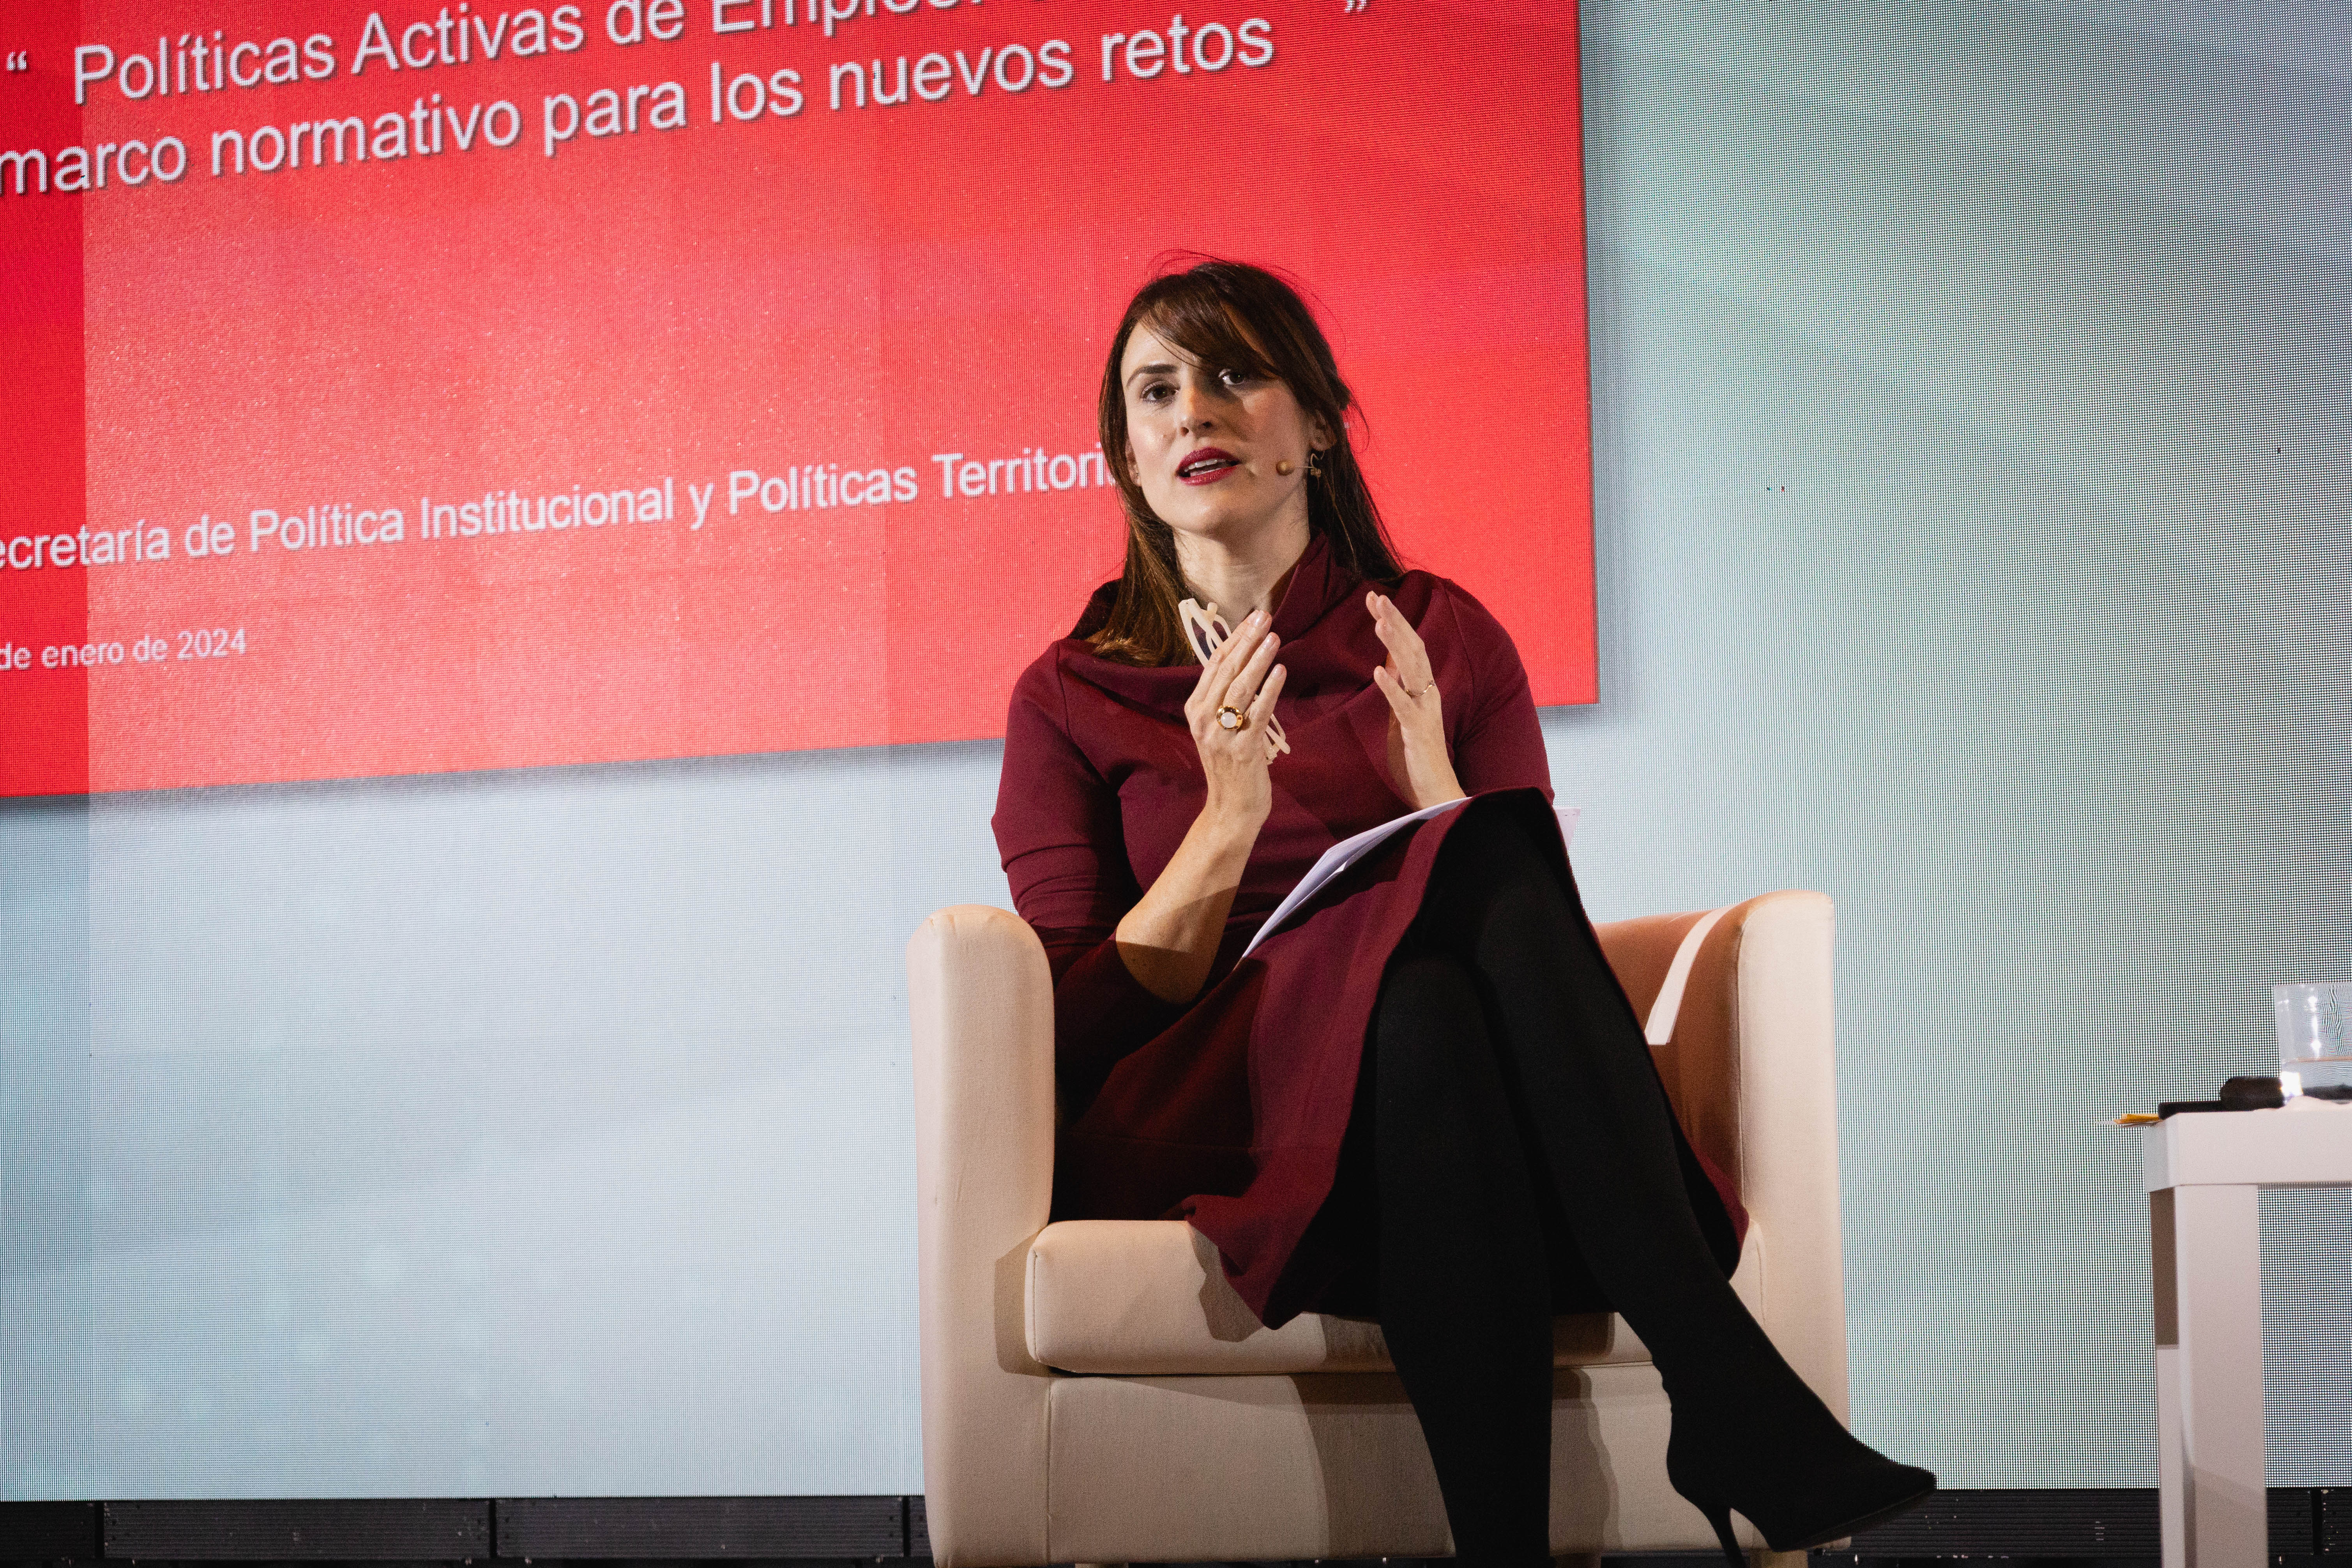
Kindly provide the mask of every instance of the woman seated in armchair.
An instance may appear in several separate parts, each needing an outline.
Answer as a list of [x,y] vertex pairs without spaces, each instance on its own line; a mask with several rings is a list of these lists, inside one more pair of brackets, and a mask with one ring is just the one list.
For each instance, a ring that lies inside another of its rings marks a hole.
[[[1615,1310],[1648,1346],[1673,1405],[1668,1475],[1739,1561],[1727,1513],[1737,1508],[1779,1552],[1804,1549],[1894,1515],[1933,1489],[1930,1473],[1892,1462],[1853,1437],[1785,1362],[1728,1285],[1746,1220],[1734,1194],[1682,1134],[1633,1010],[1590,929],[1549,801],[1549,768],[1528,680],[1508,633],[1461,586],[1399,565],[1349,440],[1351,397],[1315,318],[1292,288],[1262,268],[1212,260],[1149,283],[1129,304],[1112,341],[1099,400],[1100,441],[1128,516],[1125,567],[1016,683],[994,827],[1019,911],[1044,940],[1055,982],[1056,1071],[1066,1114],[1055,1153],[1055,1218],[1183,1218],[1214,1244],[1235,1290],[1269,1327],[1307,1310],[1376,1317],[1424,1432],[1461,1561],[1532,1565],[1548,1560],[1552,1315]],[[1388,839],[1242,956],[1285,894],[1333,843],[1402,814],[1463,802]],[[1231,629],[1221,643],[1187,628],[1188,598]]]

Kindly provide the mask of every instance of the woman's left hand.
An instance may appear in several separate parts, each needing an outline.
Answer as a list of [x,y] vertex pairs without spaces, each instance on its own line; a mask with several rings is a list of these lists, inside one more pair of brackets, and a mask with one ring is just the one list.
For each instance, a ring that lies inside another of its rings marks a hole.
[[1416,810],[1465,796],[1453,768],[1444,734],[1441,699],[1422,637],[1391,600],[1377,592],[1368,592],[1366,602],[1389,656],[1385,665],[1374,668],[1373,678],[1391,707],[1387,755],[1391,774]]

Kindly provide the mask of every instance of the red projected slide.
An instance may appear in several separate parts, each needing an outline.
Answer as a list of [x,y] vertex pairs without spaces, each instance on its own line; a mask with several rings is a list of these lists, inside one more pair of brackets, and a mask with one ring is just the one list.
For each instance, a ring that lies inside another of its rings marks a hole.
[[0,25],[0,398],[16,452],[0,500],[0,795],[77,793],[921,742],[998,734],[1012,679],[1117,566],[1124,535],[1091,416],[1108,331],[1158,255],[1178,247],[1275,264],[1312,291],[1364,406],[1364,462],[1408,560],[1463,581],[1515,632],[1542,703],[1594,698],[1590,456],[1575,6],[1354,0],[613,0],[207,6],[192,0],[101,1],[13,8]]

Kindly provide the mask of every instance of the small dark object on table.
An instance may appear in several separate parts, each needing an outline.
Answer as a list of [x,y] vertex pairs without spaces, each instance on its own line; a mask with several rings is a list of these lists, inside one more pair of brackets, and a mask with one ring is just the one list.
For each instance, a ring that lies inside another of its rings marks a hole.
[[2280,1108],[2285,1101],[2280,1079],[2273,1076],[2242,1076],[2230,1078],[2223,1086],[2221,1098],[2215,1100],[2159,1103],[2159,1119],[2181,1112],[2230,1111]]

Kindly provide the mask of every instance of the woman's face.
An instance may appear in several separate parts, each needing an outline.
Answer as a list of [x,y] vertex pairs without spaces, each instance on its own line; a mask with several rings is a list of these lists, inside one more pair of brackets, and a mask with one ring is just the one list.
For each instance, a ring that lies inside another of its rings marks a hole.
[[1132,331],[1121,360],[1129,456],[1137,479],[1153,513],[1181,535],[1241,546],[1260,530],[1287,520],[1305,525],[1307,457],[1328,444],[1319,423],[1307,416],[1285,382],[1236,368],[1196,365],[1146,324]]

